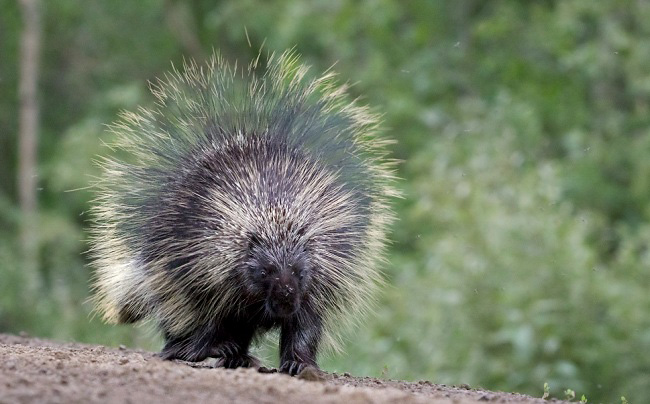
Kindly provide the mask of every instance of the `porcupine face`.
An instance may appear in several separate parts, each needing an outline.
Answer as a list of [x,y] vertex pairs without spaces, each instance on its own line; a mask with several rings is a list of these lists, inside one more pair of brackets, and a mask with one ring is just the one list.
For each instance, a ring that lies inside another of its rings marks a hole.
[[312,274],[312,269],[309,264],[308,253],[304,248],[293,248],[289,251],[282,249],[275,249],[260,240],[256,237],[252,237],[249,247],[249,258],[246,263],[249,292],[264,300],[265,309],[270,316],[280,318],[288,317],[294,314],[300,309],[303,298],[309,286]]

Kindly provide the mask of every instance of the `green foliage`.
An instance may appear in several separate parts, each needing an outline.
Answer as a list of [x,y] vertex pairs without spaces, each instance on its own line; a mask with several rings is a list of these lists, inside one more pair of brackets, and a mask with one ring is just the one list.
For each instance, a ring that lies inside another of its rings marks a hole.
[[564,392],[565,399],[568,401],[573,401],[571,400],[575,399],[575,391],[571,389],[566,389]]
[[0,330],[116,345],[125,343],[157,350],[155,334],[142,328],[105,326],[92,317],[87,304],[86,229],[90,219],[85,213],[93,196],[87,186],[96,171],[91,162],[109,136],[101,125],[112,121],[117,111],[153,102],[145,84],[188,55],[203,57],[216,47],[228,58],[248,62],[264,43],[264,52],[294,48],[319,72],[334,64],[342,79],[355,83],[351,92],[383,114],[388,135],[398,140],[393,154],[404,161],[400,168],[405,197],[396,204],[399,219],[386,273],[390,284],[368,325],[349,338],[346,355],[323,359],[325,369],[378,376],[390,370],[390,378],[420,379],[537,394],[543,383],[545,396],[561,397],[569,386],[597,402],[650,401],[650,293],[650,70],[650,3],[630,0],[504,1],[293,1],[262,2],[250,0],[228,2],[161,0],[122,3],[64,0],[44,3],[44,38],[41,85],[42,125],[39,150],[40,260],[43,285],[37,297],[24,295],[18,232],[21,221],[16,192],[17,70],[20,15],[14,2],[0,2],[0,239]]

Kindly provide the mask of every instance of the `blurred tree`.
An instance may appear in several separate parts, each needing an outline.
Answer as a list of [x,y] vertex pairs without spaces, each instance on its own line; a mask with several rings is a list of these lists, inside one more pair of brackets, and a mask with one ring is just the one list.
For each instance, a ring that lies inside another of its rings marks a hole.
[[21,229],[21,243],[23,258],[22,264],[26,282],[26,288],[31,297],[38,288],[40,281],[40,277],[37,272],[38,237],[37,230],[37,197],[36,190],[38,177],[37,166],[37,142],[39,127],[39,109],[38,90],[41,38],[41,19],[40,2],[36,0],[20,0],[23,22],[20,47],[20,82],[19,86],[20,106],[18,185],[22,218]]

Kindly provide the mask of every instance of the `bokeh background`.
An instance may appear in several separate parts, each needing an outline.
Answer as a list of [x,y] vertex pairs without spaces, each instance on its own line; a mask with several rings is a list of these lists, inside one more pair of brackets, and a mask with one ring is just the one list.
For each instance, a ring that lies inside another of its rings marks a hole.
[[[392,151],[403,162],[398,169],[405,198],[396,203],[397,216],[386,274],[388,285],[373,317],[347,341],[346,354],[322,359],[324,369],[363,375],[476,386],[541,395],[546,382],[556,397],[569,387],[593,402],[650,402],[650,2],[641,0],[435,1],[350,0],[212,1],[147,0],[121,1],[56,0],[40,2],[40,18],[29,25],[18,1],[0,0],[0,332],[20,333],[59,339],[160,349],[158,337],[148,327],[106,326],[90,315],[86,241],[92,191],[86,188],[98,169],[92,163],[109,134],[104,130],[120,110],[153,103],[147,84],[187,57],[203,60],[216,48],[229,60],[246,63],[258,53],[295,48],[315,76],[334,64],[342,80],[355,83],[350,92],[384,115],[385,134],[398,140]],[[40,112],[35,162],[29,163],[28,148],[19,153],[21,137],[27,136],[21,125],[20,71],[26,69],[19,49],[32,26],[41,34],[37,77]]]

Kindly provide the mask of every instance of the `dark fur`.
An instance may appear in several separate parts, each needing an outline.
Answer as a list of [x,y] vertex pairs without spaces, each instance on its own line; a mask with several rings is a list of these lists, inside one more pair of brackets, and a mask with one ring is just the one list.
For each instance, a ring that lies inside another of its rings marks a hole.
[[160,356],[166,359],[180,359],[190,361],[200,361],[208,357],[219,358],[218,365],[228,368],[245,367],[254,367],[259,365],[258,360],[249,354],[249,347],[255,337],[273,328],[280,328],[280,371],[295,375],[307,366],[317,366],[316,360],[321,334],[321,318],[307,297],[302,303],[299,312],[291,316],[270,316],[265,313],[264,302],[256,302],[249,305],[246,309],[220,321],[205,325],[184,337],[175,337],[165,334],[166,342]]

